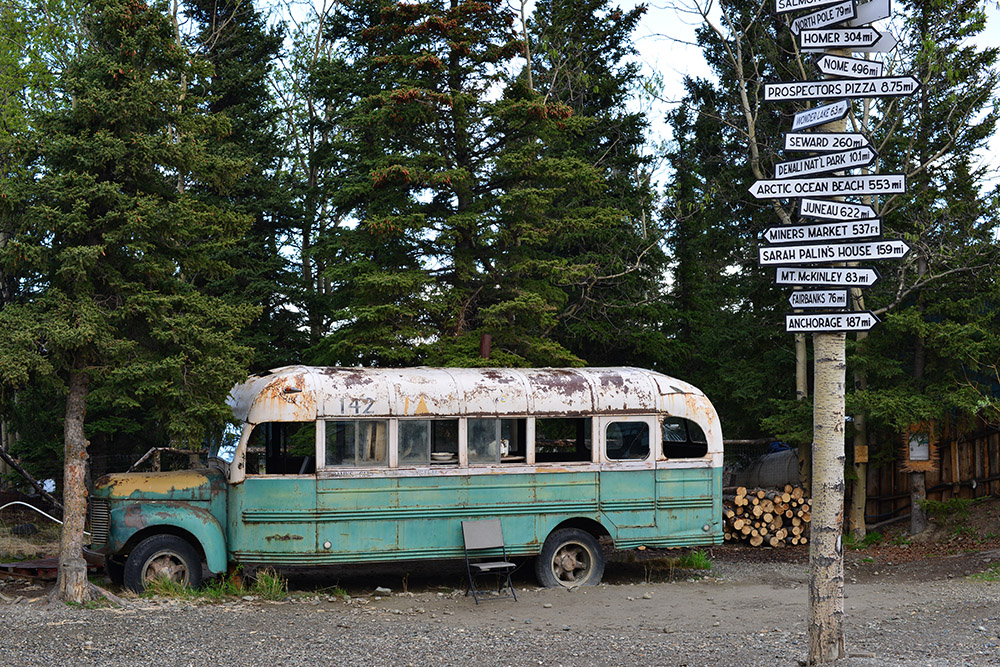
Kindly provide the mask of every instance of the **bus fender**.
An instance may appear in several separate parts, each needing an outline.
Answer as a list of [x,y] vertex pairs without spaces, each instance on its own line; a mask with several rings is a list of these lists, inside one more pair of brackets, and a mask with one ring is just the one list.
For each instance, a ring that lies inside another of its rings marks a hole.
[[112,509],[111,524],[119,528],[112,536],[111,552],[120,553],[127,545],[134,546],[134,537],[141,539],[157,533],[187,534],[197,542],[194,546],[204,552],[208,570],[213,573],[225,572],[227,565],[227,553],[224,529],[214,515],[206,509],[182,502],[139,502]]

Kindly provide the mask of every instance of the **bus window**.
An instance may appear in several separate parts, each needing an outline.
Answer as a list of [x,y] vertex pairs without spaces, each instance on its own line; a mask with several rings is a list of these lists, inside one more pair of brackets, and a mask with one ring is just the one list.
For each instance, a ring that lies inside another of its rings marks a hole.
[[365,467],[384,466],[388,464],[387,447],[387,421],[363,420],[347,420],[343,421],[326,421],[326,429],[325,466]]
[[615,460],[639,460],[648,458],[650,449],[649,426],[643,422],[614,422],[607,425],[605,436],[607,458]]
[[525,447],[526,419],[477,419],[469,418],[468,423],[468,460],[470,464],[494,463],[501,462],[513,463],[525,461]]
[[535,425],[536,462],[558,462],[591,461],[591,418],[548,418],[536,419]]
[[315,468],[316,428],[314,422],[266,422],[255,425],[248,441],[248,458],[256,452],[264,453],[253,466],[253,462],[248,461],[248,469],[253,470],[256,466],[258,474],[306,474],[315,473]]
[[663,456],[667,458],[700,458],[706,455],[708,451],[707,439],[702,429],[696,422],[678,417],[664,417],[662,425],[662,442]]
[[398,462],[400,466],[411,465],[425,465],[431,463],[458,463],[458,420],[407,420],[398,421]]

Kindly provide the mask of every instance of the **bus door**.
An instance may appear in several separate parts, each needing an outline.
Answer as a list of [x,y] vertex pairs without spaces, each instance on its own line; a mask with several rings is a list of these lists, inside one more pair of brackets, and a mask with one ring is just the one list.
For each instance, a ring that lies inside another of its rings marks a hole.
[[316,431],[315,422],[269,422],[255,425],[250,435],[246,456],[247,475],[242,483],[230,486],[228,497],[229,549],[235,560],[248,563],[298,563],[310,561],[316,552],[316,498],[315,455]]
[[600,444],[600,508],[605,517],[619,529],[617,539],[627,539],[654,533],[650,529],[656,525],[656,494],[654,437],[657,433],[657,419],[653,416],[615,416],[597,418]]

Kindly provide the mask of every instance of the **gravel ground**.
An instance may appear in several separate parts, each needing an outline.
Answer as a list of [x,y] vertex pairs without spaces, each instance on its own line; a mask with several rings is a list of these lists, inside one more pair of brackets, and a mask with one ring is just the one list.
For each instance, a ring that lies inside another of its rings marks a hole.
[[[800,555],[785,562],[752,562],[737,556],[717,559],[709,577],[650,584],[645,570],[623,564],[609,563],[606,585],[574,591],[537,589],[527,579],[519,580],[518,599],[488,599],[478,606],[459,589],[460,571],[418,579],[411,592],[374,595],[371,590],[398,580],[383,572],[351,578],[348,599],[301,591],[285,602],[240,599],[222,603],[189,602],[185,600],[128,598],[122,608],[82,609],[47,603],[43,586],[0,580],[0,665],[238,665],[247,667],[289,665],[700,665],[713,666],[796,665],[807,656],[806,618],[808,569]],[[899,564],[861,562],[848,565],[845,603],[847,658],[836,664],[844,666],[919,666],[1000,665],[1000,583],[968,579],[965,575],[998,561],[996,551],[937,560],[929,570],[924,561]]]

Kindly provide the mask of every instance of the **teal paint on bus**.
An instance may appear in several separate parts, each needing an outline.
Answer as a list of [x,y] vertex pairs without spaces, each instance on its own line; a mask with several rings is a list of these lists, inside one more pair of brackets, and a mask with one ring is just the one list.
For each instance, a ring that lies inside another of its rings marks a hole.
[[[230,491],[230,547],[233,560],[253,564],[273,562],[292,565],[462,557],[461,520],[501,517],[508,554],[537,555],[547,535],[566,520],[586,518],[603,526],[618,547],[712,544],[721,543],[721,505],[715,501],[721,482],[721,469],[689,468],[639,471],[528,473],[428,476],[319,478],[311,494],[305,479],[250,478]],[[681,490],[686,496],[671,496]]]

